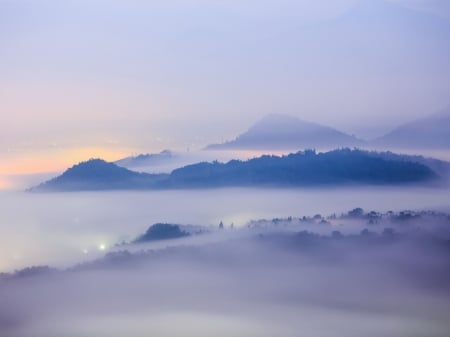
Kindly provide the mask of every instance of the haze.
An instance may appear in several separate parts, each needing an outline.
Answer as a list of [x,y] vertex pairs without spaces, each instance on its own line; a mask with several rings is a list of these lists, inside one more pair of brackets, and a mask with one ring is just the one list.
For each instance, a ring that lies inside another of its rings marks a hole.
[[[90,259],[104,253],[99,248],[102,244],[108,249],[124,240],[128,241],[134,239],[153,223],[164,222],[207,226],[211,225],[215,227],[222,221],[228,226],[232,223],[237,227],[244,227],[249,221],[263,218],[270,219],[280,217],[340,214],[356,207],[383,212],[410,209],[416,210],[429,209],[449,212],[450,198],[449,188],[415,187],[368,187],[352,188],[343,188],[257,189],[233,188],[199,190],[128,192],[39,193],[13,192],[4,192],[0,194],[0,201],[3,209],[0,215],[0,244],[2,251],[0,258],[0,273],[33,265],[46,265],[66,267],[85,259]],[[85,250],[89,251],[88,255],[83,254]]]
[[1,0],[0,5],[0,150],[3,175],[58,171],[75,162],[94,156],[112,160],[137,152],[155,152],[168,148],[177,150],[196,149],[234,137],[266,113],[287,113],[304,119],[326,124],[367,139],[379,136],[401,123],[439,111],[450,104],[450,11],[447,1],[400,0],[396,1],[366,0],[307,1],[215,1],[187,0],[156,2],[137,1],[111,1]]
[[450,128],[450,2],[446,0],[160,0],[0,0],[0,337],[162,336],[285,337],[310,336],[363,337],[446,337],[450,335],[450,161]]
[[[109,253],[101,258],[85,262],[65,270],[49,270],[45,268],[29,268],[10,275],[0,275],[0,330],[4,335],[13,337],[86,336],[149,336],[268,336],[297,336],[304,333],[314,336],[355,336],[448,336],[449,288],[449,214],[427,212],[411,220],[404,216],[389,221],[385,214],[374,223],[368,223],[366,215],[327,221],[297,218],[250,222],[250,228],[227,228],[189,238],[164,241],[160,246],[139,244],[108,248]],[[86,231],[96,226],[81,227],[76,230]],[[130,230],[130,226],[124,226],[121,230]],[[91,213],[102,212],[90,208]],[[66,239],[58,232],[60,239]]]

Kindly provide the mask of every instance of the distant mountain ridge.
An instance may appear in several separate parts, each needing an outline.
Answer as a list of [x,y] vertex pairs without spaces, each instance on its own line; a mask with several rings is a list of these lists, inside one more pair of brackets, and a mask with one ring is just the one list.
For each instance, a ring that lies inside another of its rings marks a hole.
[[234,139],[220,144],[207,145],[206,150],[284,150],[295,151],[307,149],[317,149],[326,150],[338,148],[353,147],[362,148],[367,147],[385,149],[412,149],[425,150],[429,149],[444,150],[450,149],[450,107],[445,110],[431,115],[399,126],[383,136],[371,141],[365,141],[354,136],[346,134],[333,128],[310,122],[304,121],[298,118],[287,115],[277,114],[271,114],[258,121],[245,132],[241,134]]
[[114,162],[116,165],[130,169],[140,168],[143,167],[160,165],[161,163],[165,163],[176,157],[176,156],[172,151],[168,150],[164,150],[159,153],[151,154],[141,154],[134,156],[123,158]]
[[99,159],[95,159],[75,165],[59,176],[31,189],[33,191],[72,191],[81,190],[152,189],[205,188],[220,187],[286,187],[357,184],[381,185],[428,182],[438,178],[437,174],[426,165],[413,161],[407,161],[404,155],[401,160],[382,158],[379,153],[374,153],[358,150],[343,149],[322,153],[317,153],[311,150],[279,157],[266,155],[245,161],[233,160],[226,163],[212,162],[203,162],[183,167],[175,170],[170,174],[157,174],[137,173]]
[[279,114],[271,114],[258,121],[245,132],[233,140],[220,144],[212,144],[206,147],[207,150],[227,150],[232,149],[255,150],[298,150],[311,148],[320,149],[327,149],[341,147],[355,147],[363,145],[364,141],[353,136],[348,135],[333,128],[302,120],[298,118],[287,115]]
[[445,110],[423,118],[401,125],[385,135],[377,139],[372,142],[374,145],[395,148],[435,149],[450,149],[450,108]]

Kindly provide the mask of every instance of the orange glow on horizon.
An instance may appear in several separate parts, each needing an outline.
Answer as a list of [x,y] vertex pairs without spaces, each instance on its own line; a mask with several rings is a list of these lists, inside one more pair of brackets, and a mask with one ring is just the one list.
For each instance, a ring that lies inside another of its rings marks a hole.
[[0,176],[0,190],[7,190],[15,188],[15,187],[14,183],[7,178]]
[[[18,175],[37,174],[62,171],[82,161],[88,160],[92,158],[100,158],[109,161],[114,161],[127,156],[132,152],[127,149],[116,149],[96,147],[86,147],[84,148],[71,148],[66,150],[55,152],[54,151],[29,154],[25,153],[18,158],[3,158],[0,162],[0,175]],[[0,188],[8,182],[4,179],[0,181]]]

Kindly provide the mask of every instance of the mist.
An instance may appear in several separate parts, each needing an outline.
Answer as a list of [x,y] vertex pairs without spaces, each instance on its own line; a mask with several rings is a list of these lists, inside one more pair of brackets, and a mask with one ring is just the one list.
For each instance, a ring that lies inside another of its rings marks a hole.
[[[138,245],[139,249],[130,253],[131,244],[120,247],[100,258],[61,270],[31,268],[0,279],[0,329],[12,337],[92,336],[122,336],[126,334],[134,336],[296,336],[303,334],[314,336],[391,336],[447,336],[450,326],[448,321],[450,272],[448,236],[440,236],[435,229],[449,224],[449,217],[436,214],[411,223],[404,222],[391,230],[382,230],[387,222],[369,225],[362,218],[346,219],[344,215],[339,221],[352,223],[353,229],[371,229],[353,234],[317,234],[318,223],[310,222],[301,227],[296,220],[287,219],[265,226],[226,229],[203,235],[202,242],[179,241],[170,247],[156,249]],[[417,232],[417,227],[428,229],[428,233]],[[210,239],[222,235],[222,240]]]
[[245,226],[249,220],[270,219],[278,217],[340,214],[356,207],[383,212],[391,210],[398,211],[408,209],[428,209],[449,211],[450,197],[446,188],[406,188],[361,187],[352,188],[255,189],[231,188],[226,189],[134,192],[48,193],[4,192],[0,194],[2,206],[0,217],[0,242],[3,252],[0,259],[0,271],[7,271],[32,265],[49,264],[55,266],[63,266],[104,253],[98,248],[103,245],[108,248],[119,242],[131,240],[144,231],[151,224],[161,222],[207,226],[218,226],[221,220],[226,225]]
[[[0,0],[0,337],[254,337],[448,337],[450,333],[450,163],[432,159],[450,160],[450,7],[447,0],[175,0],[157,1],[123,0]],[[262,156],[248,164],[232,161]],[[314,159],[320,155],[320,160],[302,163],[301,156]],[[336,150],[330,158],[320,151]],[[360,153],[354,161],[344,154]],[[97,192],[66,192],[73,189]]]

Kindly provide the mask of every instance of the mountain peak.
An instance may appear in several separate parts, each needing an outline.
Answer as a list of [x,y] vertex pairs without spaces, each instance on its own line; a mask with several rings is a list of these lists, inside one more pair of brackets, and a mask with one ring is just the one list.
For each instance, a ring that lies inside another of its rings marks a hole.
[[251,128],[254,128],[267,126],[272,128],[279,127],[286,127],[299,126],[308,127],[319,126],[318,124],[312,123],[291,115],[277,113],[273,113],[265,116],[256,122]]
[[426,117],[403,124],[394,129],[390,132],[374,141],[375,144],[385,146],[392,148],[409,149],[407,148],[426,149],[450,149],[450,107],[445,109]]
[[364,142],[355,137],[346,134],[330,127],[306,121],[293,116],[282,114],[269,114],[258,121],[245,132],[234,139],[222,144],[212,144],[206,148],[215,150],[222,149],[241,149],[276,150],[295,150],[307,148],[317,148],[324,149],[340,147],[359,146]]
[[450,105],[446,107],[446,108],[439,111],[433,115],[427,118],[433,117],[442,118],[442,117],[447,118],[449,118],[450,116]]
[[127,188],[134,186],[138,188],[147,184],[153,184],[158,175],[145,174],[132,171],[101,159],[96,158],[81,162],[73,166],[60,175],[31,189],[33,191],[61,191],[84,190],[119,189]]
[[261,118],[257,123],[272,122],[289,122],[296,121],[294,122],[302,121],[304,121],[303,120],[297,117],[288,114],[276,113],[270,113]]
[[63,173],[61,177],[81,177],[85,178],[92,177],[96,177],[99,172],[103,175],[112,175],[120,173],[125,173],[130,170],[119,167],[116,165],[99,158],[92,158],[88,160],[77,164],[68,169]]

